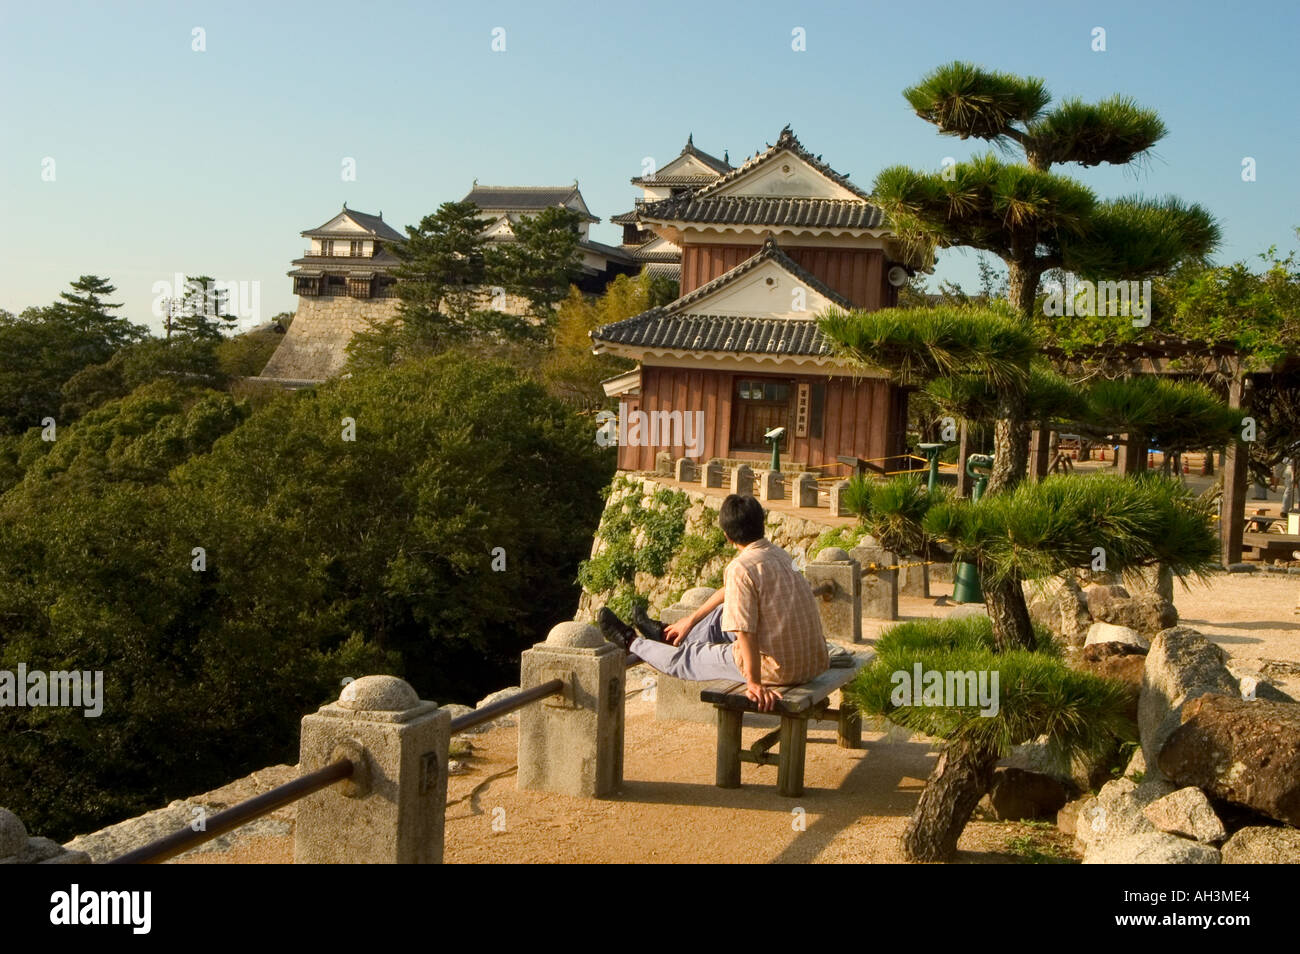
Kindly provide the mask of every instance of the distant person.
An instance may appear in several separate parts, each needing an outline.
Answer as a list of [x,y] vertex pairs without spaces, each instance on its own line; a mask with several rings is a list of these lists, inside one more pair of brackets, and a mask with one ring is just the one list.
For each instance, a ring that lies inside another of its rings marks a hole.
[[1300,445],[1293,445],[1283,463],[1283,493],[1281,505],[1281,514],[1284,518],[1292,511],[1297,509],[1298,504],[1296,487],[1298,460],[1295,452]]
[[689,680],[728,679],[746,683],[746,695],[762,711],[771,711],[781,696],[773,687],[798,685],[829,669],[829,656],[816,603],[809,583],[795,568],[790,555],[764,538],[765,513],[757,498],[732,494],[724,500],[719,513],[719,527],[738,553],[725,569],[724,586],[686,620],[666,626],[648,617],[638,606],[634,614],[635,630],[606,607],[599,612],[598,621],[604,637],[637,656],[662,673]]

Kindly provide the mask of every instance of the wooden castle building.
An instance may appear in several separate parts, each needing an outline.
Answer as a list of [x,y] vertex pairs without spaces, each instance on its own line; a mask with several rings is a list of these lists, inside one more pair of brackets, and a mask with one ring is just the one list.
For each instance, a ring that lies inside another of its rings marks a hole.
[[[910,264],[867,194],[805,149],[787,126],[774,144],[734,169],[719,171],[701,184],[684,184],[672,195],[638,204],[632,225],[680,249],[680,297],[672,303],[592,331],[593,351],[637,359],[639,367],[606,383],[607,393],[619,397],[625,411],[703,411],[705,427],[698,458],[761,462],[770,456],[763,434],[774,427],[786,427],[782,460],[809,469],[830,467],[842,456],[879,460],[905,452],[906,393],[883,376],[869,375],[834,359],[815,319],[827,307],[871,309],[893,306]],[[685,446],[620,446],[617,466],[626,471],[653,470],[655,455],[666,450],[676,457],[687,456]]]

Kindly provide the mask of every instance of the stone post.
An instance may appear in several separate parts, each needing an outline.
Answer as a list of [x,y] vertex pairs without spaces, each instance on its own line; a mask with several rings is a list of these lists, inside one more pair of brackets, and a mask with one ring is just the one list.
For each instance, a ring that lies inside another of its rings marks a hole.
[[672,476],[673,472],[673,459],[671,453],[662,450],[655,455],[655,475]]
[[784,498],[784,476],[780,471],[766,470],[760,473],[760,500],[780,500]]
[[899,585],[898,590],[900,595],[929,598],[931,596],[930,589],[929,567],[922,562],[922,558],[918,556],[911,556],[903,558],[897,562],[908,564],[921,564],[901,567],[898,572]]
[[745,496],[753,496],[753,470],[747,465],[743,464],[732,468],[730,476],[730,493]]
[[834,592],[828,597],[818,597],[817,603],[821,618],[823,631],[826,638],[843,642],[862,643],[862,580],[860,564],[841,548],[827,547],[819,552],[813,561],[804,568],[804,575],[814,589],[825,582],[834,585]]
[[845,491],[849,485],[849,481],[845,480],[841,480],[832,485],[829,497],[829,508],[832,516],[852,516],[853,514],[847,510],[844,504],[843,496]]
[[347,684],[337,701],[302,719],[300,767],[305,774],[346,756],[357,766],[353,776],[300,800],[295,823],[295,864],[338,863],[442,863],[451,715],[432,702],[422,702],[409,684],[391,675],[366,676]]
[[545,640],[522,653],[520,689],[527,689],[557,678],[564,682],[564,691],[518,710],[518,788],[592,798],[611,794],[622,784],[623,766],[625,656],[622,650],[605,640],[595,626],[575,621],[556,625]]
[[800,475],[795,484],[793,496],[797,502],[797,506],[804,508],[817,508],[819,504],[819,489],[816,477],[811,472],[805,472]]
[[899,562],[893,552],[876,547],[859,546],[850,551],[850,555],[861,563],[863,569],[861,602],[863,617],[870,619],[896,620],[898,616],[898,571],[894,569],[870,569],[871,564],[881,567],[893,566]]
[[722,488],[724,485],[724,467],[719,459],[715,458],[709,461],[704,469],[703,483],[705,488]]
[[[655,702],[657,719],[689,721],[716,724],[716,709],[712,704],[700,702],[700,690],[704,684],[698,681],[683,680],[657,672]],[[695,587],[685,591],[676,603],[663,610],[658,618],[666,625],[678,622],[688,617],[713,595],[715,590],[709,587]]]
[[698,480],[696,463],[691,458],[681,458],[676,461],[676,481],[684,483],[692,483]]

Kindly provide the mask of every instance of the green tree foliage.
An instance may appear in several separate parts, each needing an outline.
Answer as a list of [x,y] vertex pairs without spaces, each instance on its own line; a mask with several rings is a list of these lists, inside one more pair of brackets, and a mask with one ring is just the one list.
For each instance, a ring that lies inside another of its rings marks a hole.
[[[864,712],[884,716],[910,730],[945,740],[945,746],[905,832],[902,845],[911,861],[949,861],[956,852],[957,841],[978,801],[988,789],[995,763],[1016,745],[1043,739],[1058,758],[1088,760],[1106,757],[1119,744],[1136,738],[1136,728],[1128,715],[1129,697],[1123,684],[1065,667],[1048,633],[1037,631],[1032,647],[1010,652],[999,651],[988,618],[915,621],[892,627],[877,642],[875,659],[846,689],[846,696]],[[918,706],[909,692],[900,691],[900,673],[912,678],[919,665],[921,673],[941,673],[947,686],[947,674],[972,673],[991,689],[993,673],[997,676],[996,712],[990,712],[974,699],[941,698]]]
[[566,295],[570,284],[580,278],[581,272],[577,257],[580,217],[573,210],[559,206],[546,208],[534,216],[523,216],[511,225],[516,241],[491,244],[487,251],[487,276],[489,283],[528,300],[531,314],[550,328],[555,307]]
[[590,332],[595,329],[636,315],[674,300],[677,296],[677,283],[667,278],[643,273],[637,277],[617,276],[597,299],[571,286],[568,297],[561,301],[557,309],[554,345],[541,362],[541,374],[552,392],[585,407],[598,407],[607,402],[600,381],[635,367],[635,361],[610,355],[593,355]]
[[59,418],[62,401],[62,384],[83,368],[107,361],[117,349],[144,336],[145,330],[113,314],[120,305],[107,301],[115,289],[107,280],[96,276],[81,276],[52,306],[26,309],[18,316],[0,311],[0,434],[15,434],[39,423],[45,417]]
[[[400,672],[428,699],[469,702],[516,679],[519,652],[572,613],[579,593],[572,580],[601,512],[600,490],[613,468],[607,450],[596,447],[589,424],[507,365],[452,352],[277,398],[253,411],[226,395],[161,379],[90,413],[37,453],[24,438],[0,445],[0,463],[18,456],[24,477],[0,497],[0,668],[104,670],[105,712],[97,720],[61,709],[2,709],[0,783],[14,809],[37,830],[63,837],[222,783],[233,776],[296,757],[299,718],[336,694],[341,677]],[[343,418],[354,420],[356,441],[343,440]],[[200,547],[205,568],[193,569]]]

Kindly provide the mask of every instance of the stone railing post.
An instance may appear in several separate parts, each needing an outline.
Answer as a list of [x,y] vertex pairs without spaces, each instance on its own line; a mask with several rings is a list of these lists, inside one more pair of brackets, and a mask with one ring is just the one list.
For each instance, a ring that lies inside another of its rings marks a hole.
[[753,496],[753,471],[748,465],[742,464],[731,469],[730,478],[730,493],[745,496]]
[[816,599],[824,633],[827,639],[856,643],[862,643],[862,580],[860,564],[841,548],[826,547],[804,568],[804,574],[814,590],[826,583],[833,585],[833,593]]
[[784,498],[784,476],[780,471],[767,470],[760,472],[760,500],[780,500]]
[[829,494],[829,503],[830,515],[838,517],[843,516],[854,516],[844,504],[844,494],[849,486],[849,481],[842,480],[832,484]]
[[703,469],[703,474],[702,483],[705,488],[716,488],[721,489],[724,485],[724,476],[725,470],[720,460],[716,458],[710,460]]
[[347,756],[356,766],[353,776],[299,800],[295,824],[294,863],[442,863],[451,715],[432,702],[421,701],[412,686],[392,675],[365,676],[346,685],[337,701],[302,719],[299,768],[305,774]]
[[792,495],[798,507],[805,508],[817,508],[819,504],[819,490],[817,478],[811,472],[803,472],[795,483],[794,491]]
[[519,711],[518,748],[518,788],[585,797],[600,797],[614,792],[622,783],[625,697],[625,654],[605,639],[594,625],[573,621],[554,626],[545,641],[522,653],[520,689],[528,689],[557,678],[564,682],[563,692],[530,704]]
[[675,478],[678,482],[687,483],[691,483],[698,480],[697,473],[697,469],[695,461],[689,458],[681,458],[676,461],[675,468]]
[[893,552],[877,547],[858,546],[851,551],[851,556],[860,562],[863,569],[861,598],[862,602],[862,615],[869,619],[898,620],[898,569],[871,569],[873,564],[879,567],[895,566],[899,561]]
[[[701,682],[684,680],[661,673],[656,673],[655,702],[657,719],[690,721],[714,724],[716,720],[716,708],[711,704],[700,701]],[[685,591],[676,603],[664,609],[660,614],[659,621],[666,625],[681,621],[689,616],[714,594],[715,590],[709,587],[695,587]]]

